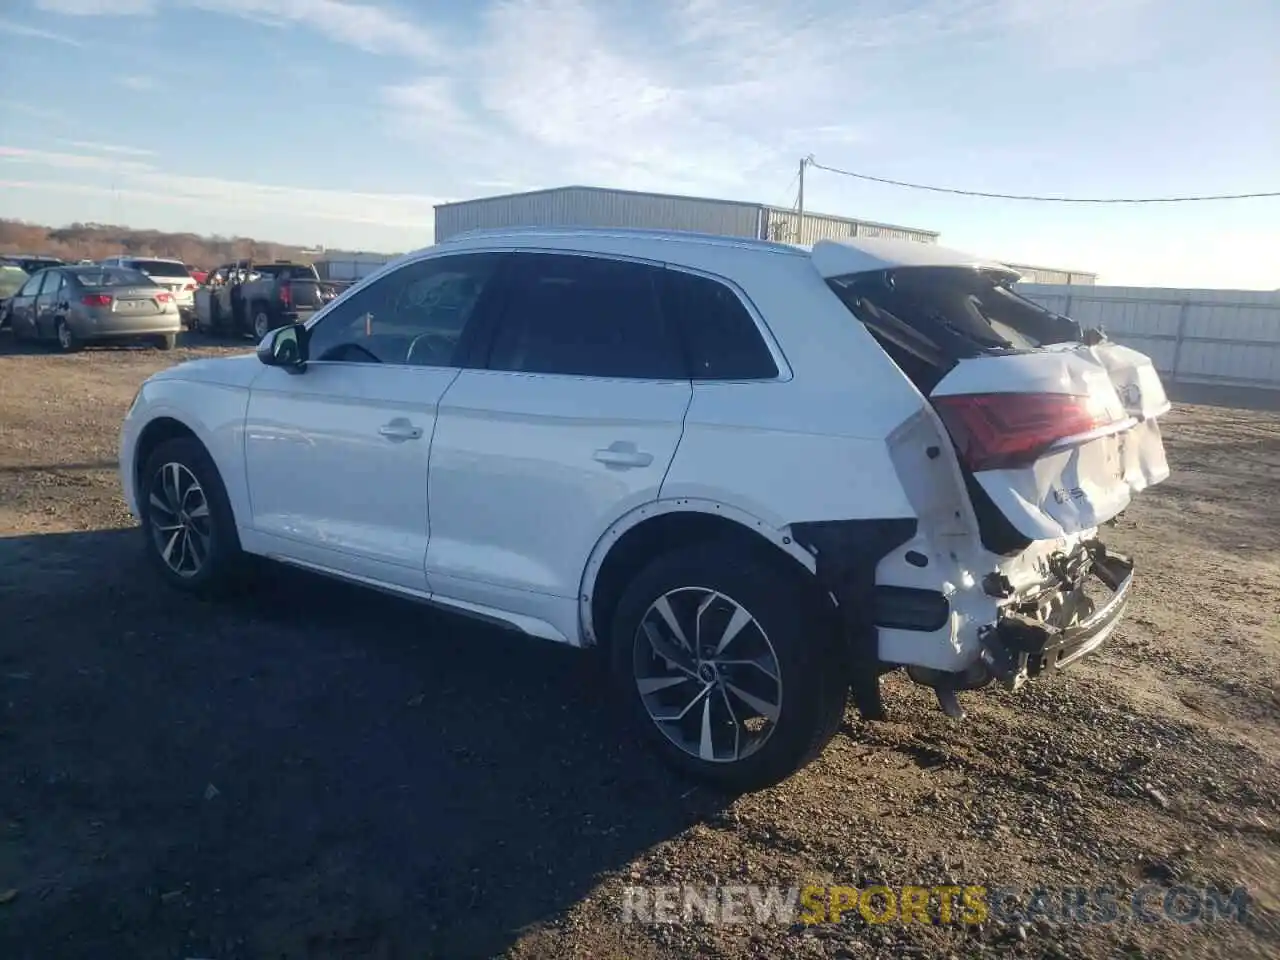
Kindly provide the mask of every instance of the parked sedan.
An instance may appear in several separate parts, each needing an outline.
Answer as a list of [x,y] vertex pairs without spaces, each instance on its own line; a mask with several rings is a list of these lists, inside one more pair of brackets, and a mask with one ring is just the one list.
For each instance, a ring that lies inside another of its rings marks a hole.
[[19,266],[0,262],[0,330],[8,324],[9,314],[9,301],[29,277],[28,273]]
[[10,312],[14,335],[18,339],[55,339],[63,351],[74,351],[89,342],[147,339],[164,349],[172,349],[183,325],[173,296],[139,271],[95,265],[62,267],[43,270],[31,277],[12,298]]

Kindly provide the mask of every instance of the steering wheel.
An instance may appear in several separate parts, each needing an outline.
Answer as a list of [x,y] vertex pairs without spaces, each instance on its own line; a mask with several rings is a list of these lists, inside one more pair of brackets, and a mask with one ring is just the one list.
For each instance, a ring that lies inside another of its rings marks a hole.
[[[317,358],[318,361],[345,361],[381,363],[381,359],[364,347],[352,342],[337,344],[330,348]],[[349,353],[357,354],[360,356],[348,356]]]
[[419,344],[425,342],[429,355],[438,362],[445,362],[451,357],[457,342],[437,332],[428,332],[415,337],[410,343],[406,356],[406,363],[412,363]]

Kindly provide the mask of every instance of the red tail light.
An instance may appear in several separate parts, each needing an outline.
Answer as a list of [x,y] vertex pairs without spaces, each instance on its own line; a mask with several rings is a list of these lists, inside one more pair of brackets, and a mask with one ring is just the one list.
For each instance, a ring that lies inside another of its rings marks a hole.
[[173,299],[171,294],[162,292],[155,295],[156,302],[165,303],[169,302]]
[[113,298],[109,295],[101,294],[91,294],[83,297],[81,303],[87,306],[94,307],[101,307],[110,306]]
[[287,282],[281,285],[279,291],[279,297],[282,304],[287,306],[291,305],[292,297],[291,288]]
[[1061,441],[1099,430],[1115,422],[1111,415],[1091,401],[1089,397],[1058,394],[995,393],[936,397],[933,403],[951,436],[962,461],[973,471],[1000,469],[1029,465]]

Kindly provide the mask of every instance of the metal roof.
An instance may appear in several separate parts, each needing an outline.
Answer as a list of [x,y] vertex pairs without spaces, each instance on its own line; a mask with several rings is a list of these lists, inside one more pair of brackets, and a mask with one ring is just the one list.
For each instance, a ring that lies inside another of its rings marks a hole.
[[[434,205],[435,210],[508,199],[541,196],[576,191],[682,201],[690,201],[719,204],[785,213],[797,213],[795,210],[757,202],[698,196],[580,185],[567,185],[536,190],[492,195],[464,200],[446,202]],[[869,220],[842,215],[832,214],[806,208],[804,215],[888,229],[906,231],[936,237],[940,235],[937,231]]]

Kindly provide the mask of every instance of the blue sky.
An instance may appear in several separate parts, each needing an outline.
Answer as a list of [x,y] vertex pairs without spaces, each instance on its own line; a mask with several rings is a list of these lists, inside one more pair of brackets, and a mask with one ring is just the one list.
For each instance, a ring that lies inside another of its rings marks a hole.
[[[719,196],[791,205],[798,157],[890,178],[1000,192],[1135,196],[1280,190],[1280,2],[1268,0],[453,0],[7,0],[0,13],[0,215],[58,224],[80,219],[390,252],[428,245],[435,202],[571,183]],[[1280,200],[1105,208],[948,197],[870,184],[811,169],[805,201],[810,209],[939,230],[943,243],[1010,260],[1098,271],[1105,283],[1280,288]]]

